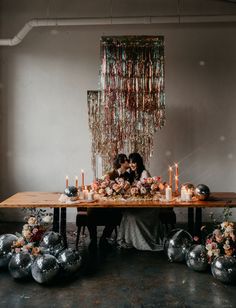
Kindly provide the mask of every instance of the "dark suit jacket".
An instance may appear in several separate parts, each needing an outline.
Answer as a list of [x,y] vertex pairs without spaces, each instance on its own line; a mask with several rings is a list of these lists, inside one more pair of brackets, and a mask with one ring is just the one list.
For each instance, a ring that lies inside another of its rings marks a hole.
[[128,181],[131,182],[131,174],[127,171],[122,174],[119,174],[117,170],[113,170],[112,172],[108,173],[108,174],[110,178],[110,180],[115,180],[117,178],[123,178],[123,179]]

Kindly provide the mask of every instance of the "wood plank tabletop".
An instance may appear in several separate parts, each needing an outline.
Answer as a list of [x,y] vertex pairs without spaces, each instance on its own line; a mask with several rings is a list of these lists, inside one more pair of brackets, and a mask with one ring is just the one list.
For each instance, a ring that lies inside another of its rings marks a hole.
[[166,208],[169,207],[200,207],[224,207],[228,206],[232,207],[236,207],[236,193],[232,192],[218,192],[212,193],[209,200],[205,201],[200,201],[180,202],[175,199],[170,202],[163,201],[143,200],[138,201],[122,200],[110,200],[104,201],[98,200],[91,202],[85,200],[83,201],[81,200],[77,202],[67,203],[61,203],[59,200],[61,193],[57,192],[19,192],[5,200],[0,203],[0,208],[58,208],[90,207],[92,208],[96,207],[100,208],[115,207],[134,208],[141,207],[139,208],[160,207]]

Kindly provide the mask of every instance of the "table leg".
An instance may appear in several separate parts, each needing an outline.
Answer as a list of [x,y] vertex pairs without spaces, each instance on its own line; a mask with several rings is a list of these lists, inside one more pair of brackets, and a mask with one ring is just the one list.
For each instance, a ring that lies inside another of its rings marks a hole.
[[195,235],[196,235],[200,238],[201,238],[201,234],[202,218],[202,208],[196,208],[195,213]]
[[194,209],[192,208],[188,208],[188,230],[191,235],[193,235],[194,229]]
[[64,240],[65,245],[67,248],[67,243],[66,228],[66,208],[61,208],[61,222],[60,231],[62,236]]
[[54,208],[53,217],[53,231],[58,232],[59,232],[59,225],[60,213],[60,209],[58,208]]

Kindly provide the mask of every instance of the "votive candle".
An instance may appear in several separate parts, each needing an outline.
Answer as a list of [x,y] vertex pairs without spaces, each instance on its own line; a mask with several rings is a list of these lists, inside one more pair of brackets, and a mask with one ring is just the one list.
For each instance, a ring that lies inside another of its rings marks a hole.
[[188,201],[186,202],[191,201],[192,197],[192,192],[189,190],[187,190],[185,194],[185,201]]
[[166,201],[171,201],[172,199],[172,190],[170,186],[167,186],[165,192]]

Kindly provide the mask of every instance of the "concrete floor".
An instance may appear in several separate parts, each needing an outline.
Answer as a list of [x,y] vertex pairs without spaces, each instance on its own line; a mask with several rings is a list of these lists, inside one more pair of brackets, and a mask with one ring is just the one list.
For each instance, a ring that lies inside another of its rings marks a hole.
[[[212,307],[217,308],[232,307],[236,307],[235,286],[231,286],[225,285],[214,279],[210,273],[198,273],[192,271],[184,264],[169,263],[165,255],[161,252],[144,252],[133,250],[124,250],[116,249],[105,256],[99,249],[96,257],[89,254],[86,248],[88,241],[88,236],[82,240],[79,248],[86,261],[78,276],[68,281],[58,279],[53,285],[45,286],[39,284],[32,280],[21,282],[13,280],[7,271],[0,270],[0,307],[16,308],[35,307],[114,307],[193,307]],[[5,226],[0,224],[0,234],[11,232],[20,231],[21,227],[17,228],[9,225]],[[73,248],[75,237],[74,233],[75,229],[74,225],[69,225],[69,246]]]

